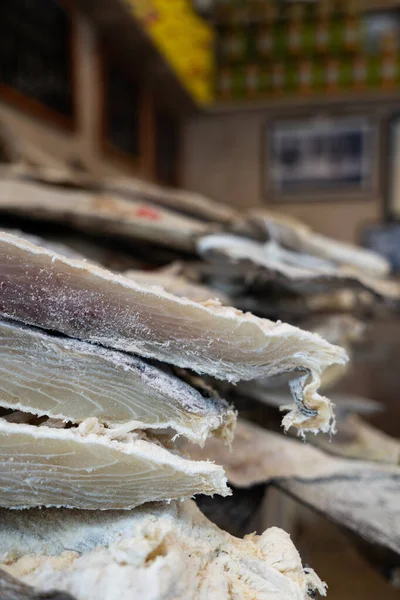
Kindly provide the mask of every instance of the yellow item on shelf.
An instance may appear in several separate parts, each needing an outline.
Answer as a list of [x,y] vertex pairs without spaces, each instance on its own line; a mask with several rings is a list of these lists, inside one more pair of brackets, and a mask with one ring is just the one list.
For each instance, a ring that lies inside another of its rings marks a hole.
[[125,0],[130,7],[135,18],[139,20],[142,26],[175,72],[182,84],[195,100],[201,104],[210,103],[213,99],[214,61],[214,54],[213,50],[214,36],[213,30],[195,13],[189,0]]

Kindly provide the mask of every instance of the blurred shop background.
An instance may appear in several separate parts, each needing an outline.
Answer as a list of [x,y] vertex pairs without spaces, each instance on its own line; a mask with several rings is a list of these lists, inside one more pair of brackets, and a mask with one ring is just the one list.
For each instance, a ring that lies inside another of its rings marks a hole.
[[[200,197],[233,210],[216,219],[220,226],[253,209],[272,211],[298,221],[327,238],[362,246],[385,256],[391,268],[391,282],[396,283],[400,272],[400,1],[389,0],[1,0],[0,5],[0,162],[13,167],[25,181],[37,179],[53,189],[55,207],[58,195],[79,188],[93,192],[96,181],[138,181],[134,197],[147,202],[135,208],[135,218],[157,222],[160,203],[180,215],[194,217]],[[398,556],[380,562],[357,551],[339,527],[275,491],[259,523],[280,525],[290,531],[302,555],[329,584],[329,599],[337,600],[399,597],[393,584],[400,581]],[[360,311],[348,309],[367,326],[362,338],[355,343],[352,367],[335,382],[334,394],[367,400],[361,417],[379,433],[397,441],[400,436],[400,323],[397,306],[389,308],[366,303]],[[7,205],[0,178],[0,225],[85,249],[91,259],[100,246],[98,233],[87,242],[76,241],[74,219],[50,216],[37,204],[20,209],[20,198]],[[101,252],[107,267],[150,271],[178,260],[195,265],[190,248],[163,242],[161,232],[155,241],[140,232],[138,224],[135,235],[145,246],[107,242]],[[157,201],[157,190],[187,190],[191,200],[185,203],[181,191]],[[261,315],[290,320],[286,313],[272,310]],[[191,278],[193,283],[211,283],[214,278],[203,276]],[[61,183],[52,173],[69,173]],[[185,227],[184,221],[176,220],[176,231]],[[211,208],[205,221],[213,221]],[[224,294],[232,290],[216,285]],[[400,451],[392,461],[400,461]]]

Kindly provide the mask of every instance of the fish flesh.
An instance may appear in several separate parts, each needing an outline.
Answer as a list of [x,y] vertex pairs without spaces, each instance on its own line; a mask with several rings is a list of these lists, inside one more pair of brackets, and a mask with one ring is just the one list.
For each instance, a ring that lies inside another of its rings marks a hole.
[[212,523],[202,514],[191,500],[181,503],[173,502],[169,505],[152,504],[130,511],[93,513],[52,509],[23,511],[0,511],[0,566],[11,575],[40,590],[58,589],[69,592],[78,600],[225,600],[229,598],[251,598],[255,600],[307,600],[314,590],[325,596],[325,586],[311,568],[304,568],[299,555],[288,534],[274,526],[259,536],[252,533],[243,539],[235,538]]
[[115,432],[142,429],[160,430],[170,428],[175,433],[185,436],[193,442],[203,444],[210,434],[221,437],[229,443],[232,439],[236,416],[234,410],[224,401],[211,391],[202,392],[173,374],[171,369],[154,365],[140,358],[84,342],[50,334],[33,327],[25,326],[15,321],[0,319],[0,406],[34,414],[79,424],[88,418],[94,417]]
[[264,244],[242,236],[222,233],[223,234],[209,234],[197,240],[197,253],[213,265],[216,280],[221,274],[226,278],[242,280],[242,294],[250,284],[266,291],[272,285],[279,285],[281,289],[309,296],[339,289],[353,289],[359,292],[368,292],[377,298],[397,306],[400,302],[400,285],[397,281],[374,276],[352,266],[338,265],[326,259],[286,249],[273,240]]
[[120,237],[126,240],[142,240],[185,251],[194,251],[196,237],[215,230],[215,226],[175,212],[164,207],[154,206],[142,199],[128,200],[106,193],[57,187],[31,181],[9,177],[0,177],[0,212],[10,215],[22,216],[38,220],[67,224],[81,231],[93,232],[99,234]]
[[124,276],[135,281],[140,284],[161,286],[166,291],[177,296],[190,299],[196,302],[206,302],[211,299],[215,299],[226,305],[230,304],[228,297],[219,291],[201,284],[191,282],[182,274],[176,274],[166,269],[162,269],[155,271],[136,270],[132,269],[123,272]]
[[288,249],[330,261],[336,265],[352,267],[363,273],[377,278],[387,276],[390,271],[390,266],[386,258],[373,251],[319,234],[303,223],[292,217],[278,213],[261,209],[253,209],[250,213],[248,219],[265,234],[269,240],[273,240]]
[[[159,288],[148,287],[85,262],[66,258],[12,235],[0,232],[0,314],[33,325],[61,332],[67,335],[193,370],[199,373],[234,382],[299,370],[303,375],[296,392],[312,412],[308,416],[316,417],[320,408],[328,407],[318,424],[315,419],[312,426],[329,431],[331,412],[328,401],[317,393],[321,374],[331,364],[344,364],[347,360],[346,352],[339,347],[331,345],[319,336],[284,323],[265,320],[213,302],[198,303],[171,295]],[[296,413],[292,423],[307,428],[307,417],[301,418]]]
[[164,447],[154,439],[147,439],[143,433],[129,433],[121,440],[111,439],[95,419],[90,419],[73,428],[38,427],[29,423],[13,423],[2,417],[0,421],[0,506],[16,509],[44,506],[68,507],[95,510],[128,509],[150,501],[190,498],[196,493],[230,495],[223,468],[208,461],[191,461]]

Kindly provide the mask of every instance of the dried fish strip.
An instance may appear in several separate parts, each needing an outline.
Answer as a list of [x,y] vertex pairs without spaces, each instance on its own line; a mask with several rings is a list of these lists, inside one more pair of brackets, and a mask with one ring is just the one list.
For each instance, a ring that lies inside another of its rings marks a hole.
[[224,466],[230,483],[239,487],[247,487],[258,483],[272,482],[295,497],[353,532],[359,537],[384,550],[392,552],[395,561],[390,564],[400,564],[400,469],[398,465],[347,459],[329,455],[316,448],[280,434],[276,434],[239,419],[232,451],[227,451],[220,442],[210,439],[203,449],[193,447],[193,457],[203,460],[207,458],[216,460]]
[[2,228],[2,231],[13,235],[19,237],[26,239],[35,245],[39,245],[64,256],[75,259],[82,260],[86,259],[87,257],[81,253],[77,252],[72,248],[62,243],[51,241],[33,234],[24,232],[19,230]]
[[316,445],[329,454],[351,458],[400,466],[400,441],[391,437],[368,423],[355,414],[347,414],[347,416],[341,420],[338,432],[330,442],[317,436],[310,437],[310,442]]
[[121,600],[225,600],[229,598],[251,598],[255,600],[307,600],[309,592],[317,591],[325,596],[325,586],[311,568],[303,568],[300,557],[288,535],[274,526],[259,536],[253,534],[241,539],[235,538],[207,520],[191,500],[181,503],[173,502],[169,505],[155,505],[140,507],[134,511],[93,513],[61,510],[0,511],[0,547],[3,554],[1,567],[24,582],[43,590],[55,588],[67,591],[80,600],[111,600],[117,598]]
[[50,590],[44,593],[42,593],[16,579],[0,568],[0,596],[2,600],[75,600],[71,595],[64,592],[59,592],[54,590]]
[[157,205],[166,207],[179,213],[184,214],[201,220],[228,225],[234,224],[239,218],[239,213],[231,206],[215,202],[200,194],[185,190],[162,187],[156,184],[137,179],[117,177],[110,177],[99,182],[101,188],[113,194],[118,194],[131,199],[143,198]]
[[388,473],[400,478],[400,469],[390,464],[381,464],[358,460],[348,460],[328,454],[317,448],[301,442],[296,439],[266,430],[243,419],[238,419],[237,427],[234,441],[231,449],[226,448],[220,441],[211,438],[202,449],[183,441],[183,447],[190,450],[192,458],[199,460],[215,460],[224,466],[229,482],[238,487],[248,487],[258,483],[264,483],[278,479],[293,478],[309,481],[339,476],[355,477],[362,472],[367,476],[369,472],[377,477]]
[[165,269],[157,271],[132,270],[124,271],[124,276],[135,281],[140,284],[161,286],[167,292],[180,297],[185,297],[196,302],[206,302],[211,299],[217,299],[222,304],[229,305],[228,298],[220,292],[199,283],[190,282],[186,277],[169,272]]
[[14,321],[0,320],[0,406],[75,423],[79,423],[90,417],[96,417],[101,423],[118,430],[118,426],[124,425],[126,430],[170,428],[194,442],[202,444],[211,433],[230,442],[233,436],[235,413],[223,400],[209,392],[205,395],[172,374],[139,358],[88,343],[48,334],[35,328],[24,326]]
[[390,266],[387,260],[379,254],[372,251],[313,232],[307,225],[283,214],[256,209],[250,212],[250,221],[258,226],[267,234],[268,238],[292,250],[328,260],[337,265],[353,267],[373,277],[384,277],[389,274]]
[[150,501],[189,498],[196,493],[229,495],[223,468],[209,462],[191,461],[169,451],[160,444],[131,433],[126,436],[125,441],[112,440],[95,425],[93,433],[90,420],[87,427],[81,425],[77,428],[61,429],[43,426],[39,428],[29,424],[11,423],[0,417],[0,506],[8,508],[25,508],[37,506],[61,506],[88,509],[128,509]]
[[274,242],[263,244],[250,239],[234,235],[222,234],[210,234],[198,240],[197,245],[198,253],[204,258],[214,265],[216,273],[224,272],[225,277],[229,275],[233,278],[242,279],[242,294],[249,285],[256,285],[261,289],[273,284],[296,293],[307,295],[323,293],[337,289],[352,289],[362,292],[366,291],[383,300],[392,303],[400,303],[400,286],[397,281],[386,279],[376,278],[352,268],[337,266],[323,259],[285,249]]
[[281,322],[276,323],[212,303],[200,304],[168,294],[161,289],[146,287],[85,262],[65,258],[26,241],[0,232],[0,314],[33,325],[55,330],[77,338],[99,343],[119,349],[234,382],[243,379],[272,376],[284,372],[300,370],[302,375],[296,390],[296,396],[311,412],[306,415],[294,414],[287,421],[300,427],[330,430],[332,413],[329,402],[317,393],[321,375],[329,365],[346,363],[347,357],[344,350],[330,344],[318,336]]
[[80,230],[117,236],[126,239],[145,240],[185,251],[193,251],[195,246],[195,238],[208,232],[215,230],[214,226],[174,212],[164,207],[155,207],[142,200],[127,200],[106,194],[97,193],[81,190],[55,188],[40,183],[9,178],[0,178],[0,212],[48,221],[66,223]]

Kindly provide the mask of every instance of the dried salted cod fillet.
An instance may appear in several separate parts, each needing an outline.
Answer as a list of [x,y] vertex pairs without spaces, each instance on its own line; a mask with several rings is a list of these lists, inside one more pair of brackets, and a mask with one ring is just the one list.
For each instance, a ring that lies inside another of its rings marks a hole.
[[101,187],[108,192],[116,193],[131,199],[142,198],[155,204],[167,207],[180,213],[185,214],[203,220],[229,225],[234,223],[238,220],[239,216],[236,210],[228,205],[215,202],[197,193],[185,190],[162,187],[156,184],[137,179],[117,177],[110,177],[100,182]]
[[328,343],[318,336],[283,323],[264,320],[231,308],[197,303],[168,294],[161,289],[142,286],[132,281],[87,263],[64,258],[38,246],[4,233],[0,233],[0,313],[26,323],[60,331],[68,335],[156,359],[234,382],[243,379],[272,376],[284,372],[300,370],[303,375],[294,392],[297,398],[308,407],[309,413],[293,415],[293,423],[302,427],[329,429],[332,415],[328,400],[317,394],[321,373],[331,364],[344,363],[347,359],[345,351]]
[[126,431],[137,429],[161,429],[170,428],[194,442],[203,443],[209,435],[214,434],[230,442],[233,436],[235,412],[213,392],[203,394],[169,372],[138,358],[87,343],[45,333],[35,328],[21,325],[16,321],[0,320],[0,406],[75,423],[79,423],[90,417],[96,417],[100,422],[118,430],[118,425],[123,425]]
[[285,294],[279,293],[271,296],[262,291],[260,295],[253,295],[252,290],[243,296],[235,296],[235,306],[244,310],[248,310],[259,316],[271,317],[271,315],[278,315],[284,320],[295,322],[301,319],[310,318],[310,315],[321,316],[336,314],[361,314],[367,310],[369,315],[380,308],[371,292],[346,289],[336,289],[322,294],[310,295]]
[[[257,291],[251,288],[242,293],[243,285],[239,295],[235,294],[232,302],[243,311],[249,311],[261,317],[274,319],[278,316],[283,320],[294,323],[298,323],[313,316],[317,317],[335,314],[357,314],[366,309],[371,313],[373,309],[378,308],[375,297],[368,292],[360,292],[356,290],[332,290],[326,293],[309,296],[289,293],[279,287],[275,290],[273,282],[270,288],[270,293],[266,293],[266,288]],[[213,284],[217,283],[214,278]]]
[[393,553],[394,560],[391,564],[400,564],[400,467],[396,465],[369,462],[362,460],[353,460],[331,456],[316,448],[279,434],[276,434],[239,419],[231,453],[221,444],[211,438],[204,448],[194,448],[193,457],[200,459],[210,458],[218,460],[224,466],[230,483],[239,487],[247,487],[259,483],[271,482],[295,496],[300,502],[304,502],[354,533],[359,537],[383,551]]
[[274,527],[259,536],[252,534],[240,540],[219,529],[207,519],[191,501],[180,503],[174,502],[167,506],[154,504],[124,513],[90,513],[60,510],[1,512],[0,539],[0,561],[3,553],[3,568],[13,575],[41,590],[56,588],[70,592],[79,600],[211,600],[225,600],[229,598],[260,600],[307,600],[309,591],[317,591],[325,596],[325,587],[313,571],[302,567],[300,557],[287,533]]
[[323,259],[316,257],[287,250],[279,245],[274,241],[264,244],[237,235],[221,234],[211,234],[197,240],[197,250],[200,255],[213,264],[216,273],[224,273],[225,277],[241,278],[244,283],[244,290],[247,284],[257,285],[262,288],[272,282],[294,292],[306,295],[321,293],[336,289],[352,289],[369,292],[375,296],[389,302],[400,303],[400,285],[397,281],[375,278],[354,268],[337,266]]
[[286,247],[296,251],[329,260],[336,264],[353,267],[373,277],[383,277],[388,275],[390,271],[390,266],[387,260],[379,254],[369,250],[316,233],[303,223],[285,215],[258,209],[250,211],[250,221],[254,223],[266,233],[269,239],[272,239]]
[[332,440],[321,439],[321,436],[314,436],[310,441],[330,454],[344,457],[396,465],[400,466],[400,441],[391,437],[368,423],[355,414],[348,414],[345,418],[341,420],[338,426],[338,431]]
[[384,257],[370,250],[356,246],[315,233],[310,236],[306,235],[302,236],[301,242],[297,250],[331,260],[339,265],[354,267],[364,273],[378,278],[387,276],[390,272],[390,264]]
[[[274,386],[267,380],[258,380],[254,382],[241,382],[233,389],[232,398],[234,402],[235,396],[245,400],[251,399],[262,403],[274,408],[286,411],[292,399],[287,389],[284,389],[284,382],[277,382]],[[330,398],[335,407],[335,418],[338,423],[352,414],[370,415],[383,410],[383,405],[378,402],[365,398],[348,394],[342,394],[331,392]],[[311,441],[319,440],[321,436],[313,436],[311,435],[306,438]],[[321,441],[321,445],[328,444],[333,444],[330,437],[324,441]],[[335,439],[340,436],[335,436]],[[338,428],[340,432],[339,424]]]
[[76,169],[65,163],[61,163],[40,155],[34,156],[31,152],[31,156],[27,160],[9,165],[2,172],[7,176],[14,176],[27,178],[49,184],[90,189],[96,189],[108,195],[121,196],[134,201],[145,201],[200,220],[230,225],[238,221],[239,213],[230,206],[215,202],[197,193],[184,190],[163,187],[140,179],[116,177],[109,177],[101,179],[86,171]]
[[165,208],[152,206],[141,200],[128,200],[103,194],[79,190],[64,189],[34,182],[9,178],[0,178],[0,211],[48,221],[66,223],[81,230],[118,236],[128,239],[145,240],[183,250],[194,251],[196,237],[215,230],[215,226],[179,214]]
[[[306,441],[332,455],[384,463],[400,466],[400,444],[399,440],[392,438],[363,420],[360,415],[369,415],[384,409],[380,403],[366,398],[346,394],[332,393],[330,397],[335,406],[336,432],[335,436],[316,436],[311,434],[306,436]],[[286,392],[274,390],[261,385],[256,381],[251,384],[245,383],[239,384],[235,391],[241,400],[255,400],[278,410],[286,410],[291,401],[290,395]],[[271,425],[267,421],[266,426]],[[254,417],[253,422],[257,422]]]
[[243,419],[238,419],[235,437],[231,449],[226,448],[220,441],[210,438],[202,449],[187,442],[182,442],[182,447],[190,451],[192,458],[199,460],[213,459],[224,466],[229,482],[238,487],[246,487],[275,480],[289,478],[298,478],[305,481],[309,481],[332,477],[341,476],[351,478],[356,477],[361,473],[384,477],[388,474],[400,479],[400,469],[390,464],[381,464],[358,460],[348,460],[330,455],[315,447],[284,435],[266,430]]
[[61,255],[65,256],[69,258],[81,260],[85,260],[87,257],[81,253],[76,251],[71,247],[59,242],[51,241],[42,237],[14,229],[2,228],[3,232],[25,239],[33,244],[41,246],[46,248]]
[[10,575],[0,568],[0,598],[3,600],[76,600],[71,595],[64,592],[59,592],[54,590],[50,590],[44,593],[38,591]]
[[24,508],[38,506],[63,506],[88,509],[125,509],[134,507],[148,501],[187,498],[197,493],[229,495],[223,468],[208,462],[196,462],[182,458],[178,455],[167,450],[158,443],[148,441],[139,435],[129,434],[124,442],[109,439],[105,433],[90,433],[90,422],[85,427],[61,429],[10,423],[0,417],[0,506],[11,508]]
[[152,285],[156,285],[160,286],[166,291],[177,296],[187,298],[197,302],[206,302],[211,299],[216,299],[223,304],[228,305],[231,303],[226,296],[220,292],[204,285],[193,283],[183,276],[174,274],[164,270],[155,271],[129,270],[123,273],[124,276],[135,281],[139,284]]

